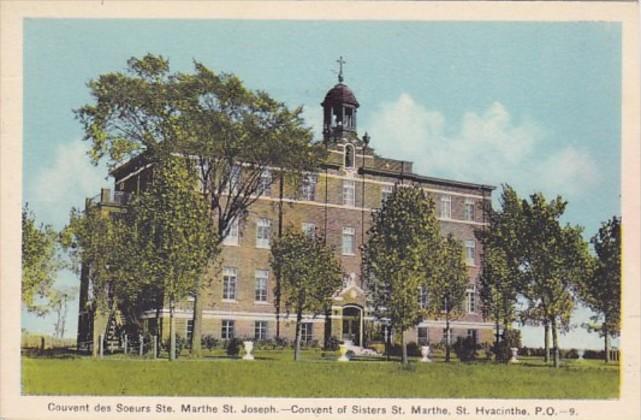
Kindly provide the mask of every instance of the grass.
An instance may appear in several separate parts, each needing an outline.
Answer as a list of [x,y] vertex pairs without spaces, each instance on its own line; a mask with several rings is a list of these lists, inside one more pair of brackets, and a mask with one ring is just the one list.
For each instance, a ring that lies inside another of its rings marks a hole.
[[605,365],[600,361],[567,361],[559,370],[546,366],[539,359],[525,358],[517,365],[507,365],[488,362],[465,363],[453,362],[448,364],[438,360],[430,364],[412,362],[407,369],[395,362],[355,360],[347,363],[335,362],[335,354],[326,354],[316,350],[304,351],[301,362],[292,362],[291,351],[264,351],[256,351],[257,360],[251,362],[226,358],[219,351],[198,359],[181,358],[174,362],[113,356],[100,360],[82,357],[37,358],[24,356],[22,361],[23,393],[27,395],[100,395],[227,396],[284,397],[393,397],[460,398],[527,398],[600,399],[617,398],[619,394],[619,369],[617,365]]

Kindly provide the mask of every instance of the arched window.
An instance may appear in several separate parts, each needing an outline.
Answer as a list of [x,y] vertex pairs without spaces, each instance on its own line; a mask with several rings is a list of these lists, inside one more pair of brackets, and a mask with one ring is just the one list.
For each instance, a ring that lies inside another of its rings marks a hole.
[[352,145],[348,144],[346,145],[345,146],[345,152],[344,150],[345,158],[345,167],[348,168],[353,168],[354,166],[354,148]]

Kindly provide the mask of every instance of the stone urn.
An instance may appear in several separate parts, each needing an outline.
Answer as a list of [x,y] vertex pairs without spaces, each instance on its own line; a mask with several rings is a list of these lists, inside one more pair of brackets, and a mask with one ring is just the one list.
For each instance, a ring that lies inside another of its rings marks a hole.
[[512,356],[509,362],[512,363],[519,363],[519,361],[517,358],[518,351],[518,347],[514,347],[510,348],[511,352],[512,352]]
[[252,353],[254,344],[253,342],[248,340],[243,342],[245,353],[245,355],[241,358],[244,360],[254,360],[254,356]]
[[421,346],[421,352],[422,358],[419,360],[422,362],[431,362],[433,361],[429,358],[430,346],[428,345],[423,345],[425,346]]
[[585,350],[584,349],[580,349],[577,351],[578,355],[578,359],[579,361],[583,361],[584,359]]
[[340,358],[339,356],[338,361],[343,362],[348,362],[349,360],[348,356],[347,358],[348,347],[345,343],[339,345]]

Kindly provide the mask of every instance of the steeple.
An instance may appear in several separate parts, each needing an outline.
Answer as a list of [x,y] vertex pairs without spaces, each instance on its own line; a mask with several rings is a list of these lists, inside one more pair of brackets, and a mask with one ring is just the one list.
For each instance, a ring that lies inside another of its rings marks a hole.
[[324,115],[323,126],[323,136],[325,141],[331,141],[335,142],[356,139],[357,135],[356,115],[359,104],[350,88],[344,84],[343,65],[346,63],[342,56],[336,61],[339,65],[338,82],[333,88],[328,91],[322,103]]

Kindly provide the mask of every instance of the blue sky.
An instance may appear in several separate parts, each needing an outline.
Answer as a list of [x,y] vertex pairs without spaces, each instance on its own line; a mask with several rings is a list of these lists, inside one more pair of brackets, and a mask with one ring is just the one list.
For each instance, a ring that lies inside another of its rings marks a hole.
[[[306,121],[319,133],[321,102],[326,91],[336,83],[337,56],[345,57],[345,80],[359,99],[359,132],[369,131],[376,152],[390,157],[415,161],[415,170],[422,174],[496,185],[509,182],[522,196],[539,190],[549,196],[560,194],[570,202],[563,221],[584,226],[587,238],[595,233],[601,221],[620,214],[621,25],[595,22],[567,23],[359,22],[305,21],[26,19],[24,29],[24,145],[23,201],[28,201],[38,219],[59,228],[65,224],[71,206],[82,207],[85,197],[97,194],[101,186],[110,186],[104,166],[92,167],[86,157],[81,128],[71,111],[90,101],[86,82],[102,73],[123,70],[128,58],[154,52],[169,58],[173,70],[191,71],[194,58],[216,71],[234,72],[252,89],[262,89],[291,106],[304,105]],[[560,339],[563,346],[601,347],[600,339],[578,328]],[[54,321],[23,314],[23,326],[31,330],[50,332]],[[541,345],[542,329],[525,331],[526,345]],[[77,304],[73,304],[68,317],[68,332],[75,332]],[[75,285],[78,281],[71,273],[62,272],[58,284]],[[588,313],[580,310],[573,322],[579,325]]]

